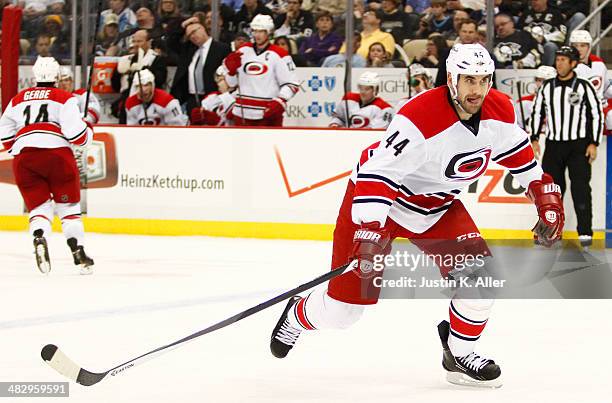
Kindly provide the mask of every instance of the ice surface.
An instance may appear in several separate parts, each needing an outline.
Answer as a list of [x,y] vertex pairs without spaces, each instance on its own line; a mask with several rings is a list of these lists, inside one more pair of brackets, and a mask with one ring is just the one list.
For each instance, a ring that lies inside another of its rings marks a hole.
[[[13,401],[99,403],[122,402],[334,402],[494,402],[602,402],[611,400],[605,363],[611,359],[608,337],[612,331],[611,300],[498,301],[477,350],[501,363],[505,384],[500,390],[477,390],[445,383],[436,324],[448,315],[446,300],[387,300],[368,308],[362,320],[349,330],[304,334],[287,359],[275,359],[268,350],[269,335],[284,303],[189,344],[90,388],[71,384],[69,399],[20,398]],[[152,349],[182,337],[322,274],[328,268],[331,246],[329,242],[250,240],[195,237],[155,237],[87,234],[86,251],[97,261],[94,276],[79,276],[61,234],[54,233],[49,241],[53,270],[47,277],[36,271],[29,235],[17,232],[0,232],[0,381],[24,382],[65,380],[41,361],[40,350],[46,343],[54,343],[79,364],[92,371],[103,371]]]

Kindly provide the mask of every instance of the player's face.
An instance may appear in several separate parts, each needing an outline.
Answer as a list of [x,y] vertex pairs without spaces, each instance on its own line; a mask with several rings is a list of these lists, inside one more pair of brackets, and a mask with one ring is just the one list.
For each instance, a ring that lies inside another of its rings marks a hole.
[[590,47],[588,43],[572,43],[571,45],[575,47],[578,51],[580,55],[580,61],[585,63],[588,61],[588,57],[590,53]]
[[265,30],[253,30],[253,32],[252,32],[255,43],[258,47],[262,47],[266,45],[268,43],[269,39],[269,33]]
[[360,96],[362,103],[367,103],[373,100],[376,95],[375,87],[371,86],[369,86],[359,85],[358,88]]
[[58,88],[68,92],[73,92],[73,82],[72,78],[67,78],[59,80],[58,84]]
[[568,76],[576,65],[575,61],[570,60],[570,58],[566,56],[557,56],[555,60],[555,65],[558,75],[562,78]]
[[457,100],[463,109],[470,114],[474,114],[479,111],[483,103],[485,97],[489,89],[491,75],[459,75],[457,86]]
[[154,89],[152,83],[148,83],[141,86],[137,86],[137,97],[142,101],[146,103],[150,102],[152,100],[153,96]]

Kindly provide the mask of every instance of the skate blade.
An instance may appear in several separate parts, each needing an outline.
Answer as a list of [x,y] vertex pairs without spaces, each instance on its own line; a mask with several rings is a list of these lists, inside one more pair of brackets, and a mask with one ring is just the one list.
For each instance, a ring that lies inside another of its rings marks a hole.
[[79,274],[82,275],[89,275],[93,274],[93,266],[85,266],[81,265],[80,267],[79,265]]
[[474,387],[487,388],[500,388],[503,384],[501,376],[495,379],[487,381],[482,381],[474,379],[462,373],[456,372],[447,372],[446,378],[448,382],[457,385]]
[[46,249],[44,244],[40,244],[35,247],[35,252],[37,267],[39,271],[43,274],[47,274],[50,272],[51,268],[50,262],[46,258]]

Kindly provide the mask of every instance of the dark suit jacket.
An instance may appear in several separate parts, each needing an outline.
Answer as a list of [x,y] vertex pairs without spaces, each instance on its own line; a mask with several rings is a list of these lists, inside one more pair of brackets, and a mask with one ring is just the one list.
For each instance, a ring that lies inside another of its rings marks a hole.
[[[174,49],[179,49],[179,60],[170,93],[182,103],[189,101],[188,74],[188,68],[198,48],[190,42],[177,43],[173,44],[169,43],[169,46],[175,45]],[[206,94],[219,90],[214,79],[214,74],[216,70],[221,64],[223,60],[231,51],[230,45],[213,40],[212,41],[204,64],[203,75]]]

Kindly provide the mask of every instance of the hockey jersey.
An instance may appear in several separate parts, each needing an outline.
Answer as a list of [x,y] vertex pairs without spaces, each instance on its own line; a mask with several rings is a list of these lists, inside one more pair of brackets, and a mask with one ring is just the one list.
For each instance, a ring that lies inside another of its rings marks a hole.
[[53,148],[70,147],[71,145],[84,146],[88,144],[93,136],[93,132],[84,121],[79,110],[78,101],[72,94],[61,89],[50,87],[33,87],[24,90],[17,94],[10,102],[0,119],[0,138],[4,147],[13,156],[18,155],[24,147],[43,148]]
[[602,101],[605,107],[606,100],[605,93],[609,84],[607,73],[607,68],[603,60],[594,54],[590,54],[589,57],[588,64],[580,63],[576,66],[575,71],[579,78],[581,78],[589,80],[596,90],[598,96]]
[[[87,115],[84,119],[92,124],[97,124],[99,120],[100,116],[101,107],[99,101],[96,96],[92,93],[90,93]],[[73,95],[77,98],[82,117],[83,116],[85,108],[87,93],[87,89],[79,89],[75,91],[74,90]]]
[[522,97],[514,103],[515,115],[517,124],[524,130],[528,130],[529,124],[529,120],[533,107],[533,103],[535,98],[535,94],[531,94]]
[[228,126],[232,125],[232,119],[233,115],[232,111],[235,101],[235,97],[234,92],[227,92],[223,93],[217,92],[212,92],[205,97],[201,102],[202,108],[208,111],[216,113],[220,119],[216,126]]
[[234,108],[234,115],[253,120],[262,120],[264,111],[272,100],[277,97],[281,98],[288,102],[299,90],[299,84],[295,72],[295,65],[291,57],[286,50],[275,45],[270,45],[258,53],[251,42],[242,46],[238,50],[242,54],[241,59],[242,63],[237,75],[231,76],[226,73],[225,78],[230,87],[239,87]]
[[183,112],[178,101],[168,93],[160,89],[156,88],[151,102],[145,104],[138,98],[137,94],[130,96],[126,101],[127,125],[167,125],[186,126],[188,123],[188,118]]
[[[359,93],[349,92],[336,104],[335,109],[332,115],[332,120],[329,126],[337,126],[346,127],[347,118],[349,123],[349,128],[387,128],[391,120],[393,113],[393,108],[380,97],[375,97],[372,101],[367,104],[362,104]],[[347,116],[347,106],[348,108],[348,119]]]
[[362,154],[362,160],[353,173],[353,179],[356,183],[352,209],[352,218],[355,223],[378,222],[384,226],[388,216],[403,227],[415,233],[422,233],[435,224],[449,208],[456,197],[485,173],[489,162],[493,161],[507,168],[522,186],[527,188],[530,182],[541,178],[543,171],[535,159],[527,134],[516,125],[514,111],[511,100],[503,93],[492,89],[485,99],[480,114],[472,119],[475,129],[460,120],[449,99],[447,86],[442,86],[426,92],[409,101],[393,119],[377,147]]

